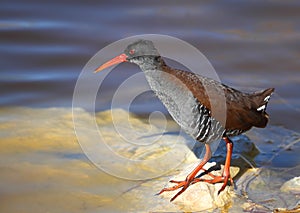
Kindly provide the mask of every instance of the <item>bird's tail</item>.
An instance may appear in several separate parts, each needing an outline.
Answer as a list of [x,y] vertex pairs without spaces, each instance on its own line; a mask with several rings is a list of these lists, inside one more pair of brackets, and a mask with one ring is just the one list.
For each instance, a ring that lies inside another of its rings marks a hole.
[[259,112],[265,112],[268,102],[269,101],[271,96],[274,91],[274,88],[269,88],[267,89],[255,92],[250,95],[253,102],[253,108],[257,110]]

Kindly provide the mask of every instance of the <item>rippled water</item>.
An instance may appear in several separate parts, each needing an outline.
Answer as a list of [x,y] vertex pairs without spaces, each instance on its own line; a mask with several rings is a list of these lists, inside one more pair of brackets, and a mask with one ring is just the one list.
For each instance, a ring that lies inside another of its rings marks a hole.
[[[295,0],[287,1],[280,1],[274,0],[262,2],[257,0],[253,1],[201,2],[185,1],[184,3],[169,1],[151,1],[147,2],[135,1],[42,1],[37,1],[5,0],[1,2],[0,13],[0,107],[25,106],[32,108],[71,107],[74,87],[83,67],[95,53],[110,43],[128,36],[151,33],[158,34],[164,34],[177,37],[190,43],[196,47],[209,59],[223,82],[246,91],[270,87],[275,87],[276,91],[267,108],[271,118],[270,124],[282,126],[299,132],[300,104],[300,27],[299,23],[300,13],[300,2]],[[130,65],[120,65],[120,67],[112,72],[101,87],[101,92],[107,95],[99,98],[97,110],[109,109],[111,98],[115,89],[128,77],[139,71],[137,67]],[[137,104],[139,113],[148,113],[157,110],[165,111],[160,103],[150,95],[140,99]]]
[[[277,91],[268,107],[274,124],[280,124],[296,130],[300,130],[298,122],[300,105],[300,100],[299,43],[300,36],[298,19],[299,1],[270,1],[263,3],[259,1],[244,2],[236,1],[220,3],[214,2],[196,3],[188,2],[184,4],[169,2],[152,1],[147,3],[114,1],[110,2],[88,2],[48,1],[41,3],[37,1],[2,1],[0,11],[1,23],[0,21],[1,41],[0,53],[1,59],[0,106],[19,105],[35,107],[64,106],[71,106],[72,96],[76,80],[87,61],[99,50],[110,43],[125,37],[138,34],[153,33],[159,33],[174,36],[189,42],[205,54],[215,68],[221,79],[226,83],[246,91],[258,88],[275,87]],[[110,95],[112,89],[123,81],[127,77],[138,71],[136,67],[123,65],[123,72],[112,73],[112,77],[102,89]],[[107,108],[109,101],[105,100],[99,109]],[[152,110],[144,107],[145,112]]]

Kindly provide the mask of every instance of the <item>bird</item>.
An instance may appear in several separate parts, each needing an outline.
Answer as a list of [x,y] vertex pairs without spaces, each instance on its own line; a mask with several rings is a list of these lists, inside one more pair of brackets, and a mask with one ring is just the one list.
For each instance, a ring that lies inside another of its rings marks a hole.
[[[267,125],[269,118],[266,108],[274,89],[272,88],[249,93],[242,92],[213,79],[188,71],[173,68],[167,65],[164,59],[160,54],[152,41],[143,39],[139,39],[128,45],[123,52],[119,55],[96,68],[94,71],[96,73],[114,65],[124,62],[136,64],[144,72],[146,79],[154,93],[167,109],[171,116],[185,132],[195,140],[205,144],[205,154],[201,162],[182,181],[169,180],[176,185],[163,188],[158,194],[168,191],[180,190],[170,199],[171,203],[191,185],[201,181],[213,184],[218,183],[223,183],[217,194],[221,193],[228,184],[229,180],[232,186],[234,181],[230,175],[230,166],[233,147],[233,143],[230,137],[239,135],[249,130],[253,127],[263,128]],[[197,174],[201,171],[208,172],[202,167],[208,162],[212,155],[210,144],[214,141],[224,139],[227,151],[224,168],[222,173],[219,177],[209,173],[210,179],[199,178]]]

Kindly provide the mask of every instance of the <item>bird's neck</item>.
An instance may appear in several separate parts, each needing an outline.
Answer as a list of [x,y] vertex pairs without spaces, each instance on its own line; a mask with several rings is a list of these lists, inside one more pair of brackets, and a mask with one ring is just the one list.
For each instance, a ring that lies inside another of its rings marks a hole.
[[145,74],[149,71],[162,70],[163,70],[163,67],[166,66],[166,65],[162,57],[160,56],[143,56],[143,60],[142,61],[140,60],[136,63]]

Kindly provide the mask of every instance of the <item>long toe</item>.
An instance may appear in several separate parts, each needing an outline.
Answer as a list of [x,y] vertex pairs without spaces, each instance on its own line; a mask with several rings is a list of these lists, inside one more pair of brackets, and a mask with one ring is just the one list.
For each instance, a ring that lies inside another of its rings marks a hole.
[[177,197],[181,194],[191,185],[192,181],[193,180],[177,181],[172,180],[169,182],[177,184],[175,186],[163,188],[158,194],[158,195],[163,193],[164,192],[168,191],[172,191],[176,190],[180,188],[182,188],[175,196],[171,198],[170,202],[174,201]]
[[158,194],[161,194],[166,191],[173,191],[185,186],[187,183],[187,181],[176,181],[172,180],[169,182],[174,183],[178,184],[177,185],[170,187],[163,188]]

